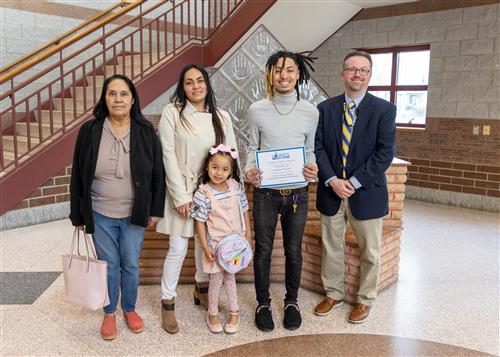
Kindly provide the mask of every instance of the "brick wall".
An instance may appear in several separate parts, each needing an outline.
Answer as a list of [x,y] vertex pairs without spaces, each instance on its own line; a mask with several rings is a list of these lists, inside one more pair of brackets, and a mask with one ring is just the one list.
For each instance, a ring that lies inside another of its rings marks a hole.
[[[381,266],[377,290],[381,291],[397,281],[399,268],[400,242],[405,193],[405,184],[407,177],[407,166],[401,163],[392,165],[386,173],[389,193],[389,214],[384,218],[383,227],[383,236],[381,244]],[[321,279],[321,261],[322,253],[319,214],[315,208],[315,196],[312,192],[310,199],[310,209],[303,244],[303,265],[301,286],[317,292],[323,293],[323,287]],[[352,230],[348,229],[345,238],[345,301],[351,303],[355,302],[356,293],[359,287],[359,248]]]
[[[426,129],[422,130],[403,129],[398,131],[398,155],[411,163],[407,185],[421,188],[425,188],[491,197],[500,198],[500,150],[500,121],[474,120],[463,118],[428,118]],[[490,136],[482,135],[484,125],[490,126],[491,130]],[[475,126],[479,127],[479,135],[471,135]],[[450,195],[450,200],[457,199]]]
[[461,192],[480,195],[485,195],[493,197],[500,197],[500,168],[496,166],[454,163],[452,162],[414,159],[410,168],[409,166],[409,172],[407,184],[413,186],[424,187],[456,192]]
[[[332,96],[342,93],[345,89],[339,75],[343,58],[351,48],[372,48],[405,45],[430,44],[430,66],[426,126],[425,130],[397,129],[397,156],[414,163],[430,162],[428,166],[416,165],[411,167],[407,193],[408,197],[448,204],[497,211],[499,207],[497,174],[500,170],[500,46],[500,4],[488,0],[468,2],[426,1],[391,6],[383,9],[368,8],[346,24],[313,52],[318,58],[315,67],[314,79]],[[483,135],[483,126],[490,126],[490,135]],[[433,167],[433,162],[447,167]],[[449,172],[450,167],[461,172]],[[475,126],[480,134],[474,135]],[[440,7],[447,10],[438,11]]]
[[71,173],[71,166],[67,166],[54,176],[48,180],[31,194],[30,196],[26,198],[12,209],[13,210],[36,207],[38,206],[69,201],[69,188]]

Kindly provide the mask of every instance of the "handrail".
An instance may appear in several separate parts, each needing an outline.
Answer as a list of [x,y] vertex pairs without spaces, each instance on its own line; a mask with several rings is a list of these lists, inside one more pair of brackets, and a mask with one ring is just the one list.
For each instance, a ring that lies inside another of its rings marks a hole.
[[3,73],[16,66],[20,63],[42,52],[51,46],[60,44],[61,40],[71,35],[79,30],[84,27],[98,20],[98,19],[111,12],[118,7],[123,7],[125,3],[129,3],[129,0],[121,0],[120,2],[104,10],[98,14],[75,27],[64,33],[58,37],[47,43],[41,47],[31,52],[26,55],[19,58],[11,63],[0,69],[0,73]]
[[8,80],[32,67],[48,58],[54,54],[68,47],[83,38],[89,35],[110,22],[144,3],[147,0],[135,0],[132,2],[123,1],[119,4],[128,3],[127,5],[117,12],[112,14],[107,18],[88,28],[82,32],[72,37],[66,41],[54,47],[40,56],[26,62],[22,65],[10,71],[6,74],[0,77],[0,84],[4,83]]
[[[0,96],[0,184],[4,188],[0,205],[0,213],[4,213],[59,170],[62,163],[70,162],[72,149],[79,127],[89,119],[100,94],[105,79],[114,74],[120,73],[128,76],[136,85],[141,95],[141,104],[148,104],[175,82],[175,77],[182,64],[188,62],[210,64],[223,54],[223,49],[242,35],[251,25],[252,21],[262,14],[278,0],[155,0],[151,5],[142,3],[136,8],[140,14],[127,15],[115,26],[103,25],[95,31],[95,36],[88,36],[64,50],[60,50],[41,64],[49,62],[48,66],[37,66],[8,80]],[[231,38],[213,32],[222,23],[226,24]],[[203,48],[207,48],[208,56],[203,53]]]
[[[160,1],[154,5],[141,14],[137,15],[126,22],[118,26],[107,32],[107,36],[110,36],[116,33],[125,27],[129,24],[134,22],[140,18],[141,16],[146,15],[164,4]],[[12,92],[24,87],[32,80],[28,79],[20,83],[17,83],[11,90],[0,94],[0,101],[11,95]],[[56,63],[47,67],[39,73],[39,76],[46,74],[60,66]],[[82,48],[80,48],[80,52],[88,49],[94,45],[102,41],[102,38],[99,38],[89,43]],[[78,53],[72,53],[63,59],[65,62],[70,60],[74,58]],[[100,26],[101,22],[95,25],[97,27],[101,27],[107,24],[107,22],[105,22]],[[148,0],[134,0],[136,1],[140,1],[140,5]],[[4,83],[0,79],[0,84]]]
[[[188,43],[205,45],[211,38],[215,28],[219,27],[246,0],[183,0],[178,3],[174,0],[160,0],[144,11],[143,4],[148,0],[135,0],[133,3],[82,32],[71,37],[45,54],[56,61],[28,78],[21,78],[17,72],[24,74],[19,67],[9,72],[13,77],[3,80],[10,82],[10,89],[0,94],[0,100],[5,106],[0,112],[0,172],[0,182],[13,174],[15,169],[40,156],[44,146],[59,135],[64,135],[74,129],[74,124],[89,115],[101,89],[103,78],[115,73],[124,73],[134,82],[142,80],[159,70],[160,63],[168,61],[185,50]],[[139,6],[140,14],[132,16],[109,31],[105,30],[106,25],[115,18],[134,8]],[[97,33],[102,30],[102,34],[88,43],[83,44],[69,54],[63,56],[63,49],[84,38],[88,32]],[[113,36],[137,21],[139,19],[139,28],[127,30],[126,35],[118,39]],[[145,18],[147,14],[168,3],[173,3],[164,12]],[[202,16],[186,17],[182,13],[194,6]],[[211,16],[219,9],[221,16],[217,19]],[[22,65],[33,64],[41,55]],[[71,61],[84,54],[77,63]],[[143,40],[147,42],[147,46],[143,49]],[[222,16],[223,7],[228,11]],[[200,24],[202,31],[197,31]],[[136,54],[143,54],[136,59]]]

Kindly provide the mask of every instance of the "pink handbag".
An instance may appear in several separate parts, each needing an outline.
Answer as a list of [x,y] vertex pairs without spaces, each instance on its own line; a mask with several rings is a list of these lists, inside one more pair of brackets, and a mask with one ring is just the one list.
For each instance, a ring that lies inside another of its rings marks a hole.
[[[99,309],[109,304],[107,284],[107,262],[97,259],[94,244],[90,235],[83,233],[87,255],[80,255],[79,247],[80,239],[80,230],[76,228],[72,240],[70,254],[62,255],[62,260],[63,272],[66,294],[66,300],[72,304],[94,310]],[[75,240],[77,244],[77,254],[73,254],[74,252]]]

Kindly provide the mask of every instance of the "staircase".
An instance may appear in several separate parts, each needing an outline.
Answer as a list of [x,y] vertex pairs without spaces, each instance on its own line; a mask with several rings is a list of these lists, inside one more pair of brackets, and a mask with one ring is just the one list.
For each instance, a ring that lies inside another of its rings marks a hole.
[[[82,123],[91,118],[92,110],[100,96],[104,79],[113,74],[119,73],[129,76],[136,85],[143,107],[150,103],[177,81],[178,73],[185,63],[198,63],[212,67],[276,0],[184,0],[156,1],[136,0],[119,2],[97,19],[93,19],[78,27],[79,33],[62,36],[46,46],[39,52],[1,69],[0,122],[0,182],[2,193],[0,204],[0,214],[4,213],[26,197],[40,185],[71,162],[75,137]],[[27,76],[28,71],[43,60],[52,62],[33,76]],[[129,19],[116,26],[110,26],[111,21],[128,14]]]

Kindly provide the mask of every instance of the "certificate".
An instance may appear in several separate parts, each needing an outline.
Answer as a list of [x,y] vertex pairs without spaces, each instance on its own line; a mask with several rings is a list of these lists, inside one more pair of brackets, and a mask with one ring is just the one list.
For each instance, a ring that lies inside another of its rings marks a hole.
[[305,149],[302,145],[301,147],[296,147],[259,151],[256,152],[256,167],[262,170],[262,179],[260,187],[264,188],[305,183],[307,182],[302,173],[303,167],[305,163]]

